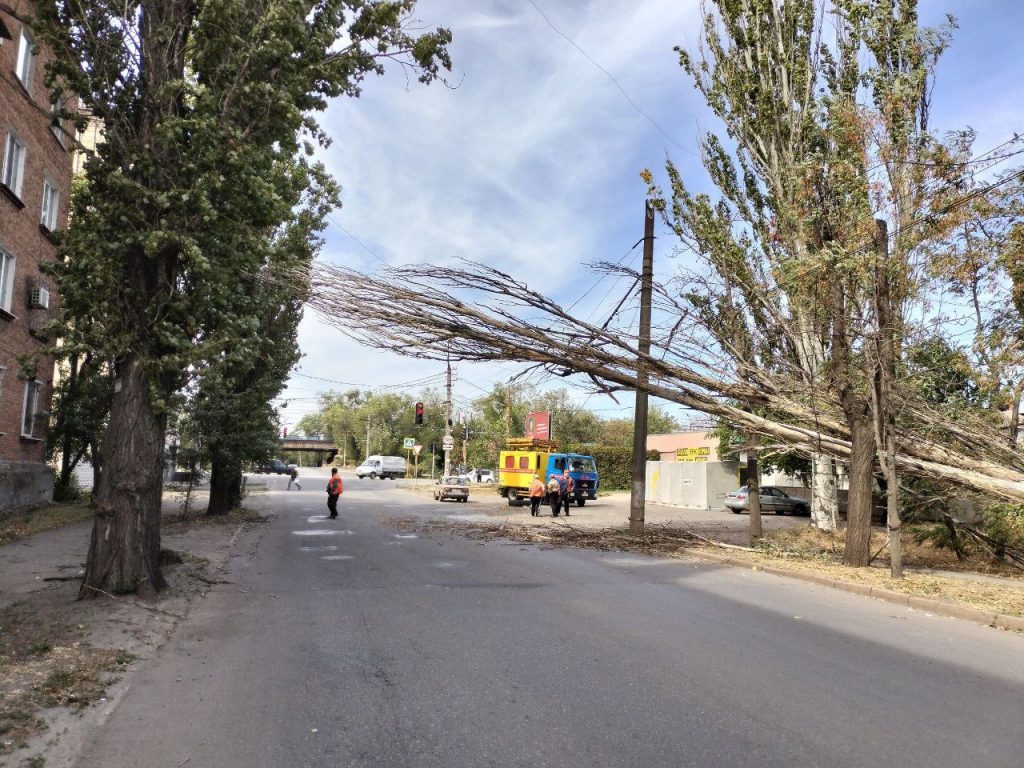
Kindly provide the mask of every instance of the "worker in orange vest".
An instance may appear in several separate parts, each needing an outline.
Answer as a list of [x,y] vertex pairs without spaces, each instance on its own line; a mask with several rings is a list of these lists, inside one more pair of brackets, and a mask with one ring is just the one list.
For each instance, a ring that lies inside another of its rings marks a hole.
[[343,483],[336,467],[331,469],[331,477],[328,483],[327,488],[328,499],[327,504],[330,511],[329,518],[334,519],[338,518],[337,507],[337,501],[343,491]]
[[545,488],[538,475],[534,475],[529,490],[529,495],[531,506],[531,516],[539,516],[539,507],[545,495]]

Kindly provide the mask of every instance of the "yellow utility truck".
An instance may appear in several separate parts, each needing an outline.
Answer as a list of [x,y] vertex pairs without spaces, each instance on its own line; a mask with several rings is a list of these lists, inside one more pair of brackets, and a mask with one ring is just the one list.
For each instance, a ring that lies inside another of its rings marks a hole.
[[567,468],[573,480],[573,499],[577,506],[583,507],[586,501],[596,499],[599,486],[599,477],[594,457],[581,454],[559,452],[556,442],[532,438],[508,438],[505,450],[499,453],[499,493],[508,500],[510,506],[528,503],[528,491],[535,474],[546,484],[552,474],[562,475]]

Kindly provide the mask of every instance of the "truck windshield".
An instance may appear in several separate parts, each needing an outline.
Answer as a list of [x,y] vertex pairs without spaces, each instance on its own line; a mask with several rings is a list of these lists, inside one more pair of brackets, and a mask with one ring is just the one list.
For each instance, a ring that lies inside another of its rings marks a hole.
[[584,459],[578,458],[572,458],[569,463],[569,468],[570,472],[595,472],[596,470],[594,460],[589,458]]

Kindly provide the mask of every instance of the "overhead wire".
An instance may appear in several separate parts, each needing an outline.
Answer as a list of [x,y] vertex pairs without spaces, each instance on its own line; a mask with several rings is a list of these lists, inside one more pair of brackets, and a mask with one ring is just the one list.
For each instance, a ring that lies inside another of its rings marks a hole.
[[632,108],[649,122],[666,140],[679,149],[694,156],[700,156],[697,152],[684,146],[671,137],[654,118],[640,107],[633,99],[615,76],[597,61],[585,50],[571,38],[555,25],[548,15],[544,12],[534,0],[526,0],[536,11],[553,31],[565,40],[595,67],[599,70],[612,82]]

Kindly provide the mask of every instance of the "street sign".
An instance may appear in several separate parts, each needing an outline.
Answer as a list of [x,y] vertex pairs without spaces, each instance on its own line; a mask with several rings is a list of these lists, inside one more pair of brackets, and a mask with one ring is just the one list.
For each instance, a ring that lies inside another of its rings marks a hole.
[[422,451],[423,445],[414,445],[413,448],[413,452],[416,457],[418,457]]
[[454,449],[454,440],[453,436],[449,435],[445,435],[442,442],[442,447],[444,451],[450,451]]
[[408,450],[409,449],[413,449],[415,445],[415,438],[408,437],[403,439],[403,448]]
[[680,448],[676,450],[676,462],[708,462],[710,455],[710,447],[692,447],[690,448]]

